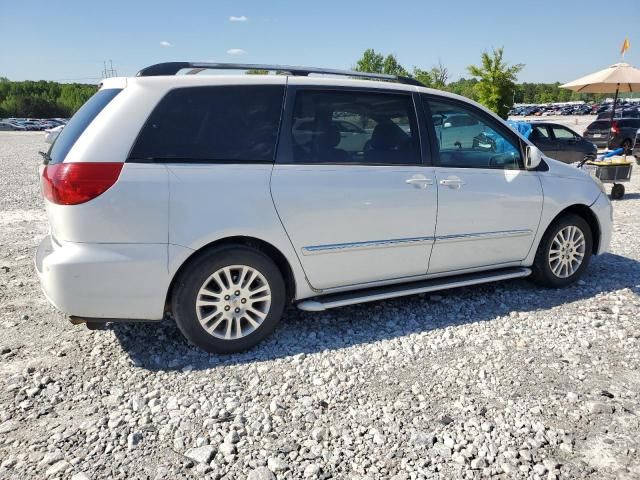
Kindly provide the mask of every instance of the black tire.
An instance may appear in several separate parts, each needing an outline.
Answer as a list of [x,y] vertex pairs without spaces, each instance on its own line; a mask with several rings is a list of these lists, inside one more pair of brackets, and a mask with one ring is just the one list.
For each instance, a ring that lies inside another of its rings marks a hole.
[[[210,353],[227,354],[244,351],[256,345],[272,332],[281,318],[286,303],[286,288],[282,273],[272,259],[261,251],[243,245],[230,245],[211,248],[189,261],[188,265],[181,271],[174,285],[172,296],[172,311],[178,328],[191,343]],[[245,265],[257,271],[266,279],[271,296],[270,305],[264,319],[251,333],[236,339],[223,339],[210,334],[199,322],[196,304],[199,291],[209,277],[220,269],[234,265]]]
[[632,151],[633,143],[631,139],[626,139],[621,143],[621,147],[625,149],[624,150],[625,155],[630,155]]
[[622,199],[625,193],[625,188],[623,184],[614,184],[611,191],[611,195],[610,195],[612,199],[617,200]]
[[[592,254],[593,242],[593,235],[590,226],[581,216],[574,214],[565,214],[555,220],[548,228],[539,244],[533,266],[533,272],[531,279],[537,284],[545,287],[554,288],[560,288],[568,285],[576,281],[581,277],[588,266]],[[549,260],[549,253],[553,240],[560,231],[569,226],[574,226],[581,230],[584,236],[585,240],[584,256],[582,262],[573,274],[564,278],[558,276],[552,271]]]

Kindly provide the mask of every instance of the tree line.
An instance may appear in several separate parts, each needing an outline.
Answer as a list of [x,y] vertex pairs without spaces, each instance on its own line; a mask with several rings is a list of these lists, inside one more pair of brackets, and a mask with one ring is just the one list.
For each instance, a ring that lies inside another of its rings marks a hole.
[[525,65],[521,64],[510,65],[504,58],[504,48],[498,48],[488,52],[482,52],[479,65],[471,65],[466,68],[471,78],[462,78],[456,81],[449,81],[449,71],[441,62],[427,70],[415,67],[410,71],[401,65],[393,54],[384,55],[368,48],[352,68],[357,71],[405,76],[416,79],[428,87],[447,91],[468,97],[486,106],[504,118],[514,103],[544,103],[563,102],[580,100],[587,101],[600,100],[607,95],[582,94],[559,88],[560,83],[516,83],[518,74]]
[[11,117],[27,117],[40,118],[71,117],[97,90],[97,85],[92,85],[73,83],[61,83],[49,81],[12,81],[0,76],[0,118]]

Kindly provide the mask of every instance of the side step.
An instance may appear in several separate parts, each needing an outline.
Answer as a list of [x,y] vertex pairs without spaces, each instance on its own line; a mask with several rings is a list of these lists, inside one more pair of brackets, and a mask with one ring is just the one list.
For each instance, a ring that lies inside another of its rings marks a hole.
[[525,277],[531,275],[531,269],[522,267],[516,267],[440,278],[428,280],[424,280],[381,287],[376,287],[368,289],[331,294],[301,301],[296,305],[300,309],[306,311],[323,311],[327,309],[368,302],[394,298],[410,295],[479,284],[510,279]]

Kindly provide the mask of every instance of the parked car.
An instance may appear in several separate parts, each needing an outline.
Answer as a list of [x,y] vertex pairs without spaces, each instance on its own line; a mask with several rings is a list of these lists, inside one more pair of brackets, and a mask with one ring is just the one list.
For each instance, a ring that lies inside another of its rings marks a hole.
[[[330,76],[307,76],[324,70],[277,66],[243,67],[288,71],[290,75],[174,75],[182,69],[219,69],[221,65],[180,62],[155,65],[141,70],[135,78],[105,78],[99,91],[75,114],[43,159],[41,180],[51,232],[38,247],[35,264],[46,297],[74,321],[94,328],[104,322],[162,319],[169,311],[184,335],[197,346],[212,352],[232,353],[253,346],[273,331],[288,303],[313,311],[452,287],[525,277],[550,288],[567,286],[584,274],[592,255],[607,251],[612,229],[612,206],[601,184],[581,170],[549,158],[490,111],[464,97],[422,87],[416,80],[387,76],[387,82],[350,79],[368,77],[365,73],[329,71]],[[367,132],[369,142],[346,145],[331,132],[334,121],[347,119]],[[313,118],[311,138],[297,138],[293,127]],[[447,141],[439,143],[438,128]]]
[[33,131],[39,131],[44,129],[40,123],[40,122],[35,121],[31,120],[27,120],[20,123],[26,128],[26,130]]
[[25,131],[26,129],[20,125],[8,122],[0,122],[0,131]]
[[640,166],[640,129],[637,130],[635,138],[632,153],[636,159],[636,163]]
[[[614,114],[614,119],[623,118],[640,118],[640,111],[635,108],[624,108],[626,109],[617,110]],[[609,120],[611,117],[611,109],[598,114],[595,120]]]
[[65,125],[59,125],[52,128],[45,130],[45,142],[51,144],[56,140],[59,134],[63,129]]
[[[589,141],[594,143],[598,148],[608,148],[613,149],[623,147],[629,153],[633,145],[635,136],[637,131],[640,127],[640,118],[620,118],[611,122],[608,120],[597,120],[588,125],[584,133],[584,138]],[[607,138],[609,138],[609,142],[607,146]]]
[[577,106],[574,110],[574,112],[579,115],[584,115],[591,114],[593,108],[589,105],[584,104]]
[[555,123],[541,122],[531,123],[532,129],[529,140],[551,158],[567,163],[572,163],[582,161],[586,157],[595,158],[597,154],[597,148],[595,144],[585,139],[574,131],[563,125]]

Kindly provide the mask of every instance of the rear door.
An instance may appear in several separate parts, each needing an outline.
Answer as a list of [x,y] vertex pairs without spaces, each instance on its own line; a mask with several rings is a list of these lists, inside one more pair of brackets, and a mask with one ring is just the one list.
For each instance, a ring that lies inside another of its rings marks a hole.
[[[287,101],[276,161],[271,180],[272,195],[276,208],[309,281],[314,288],[325,289],[426,274],[433,240],[437,208],[437,198],[433,169],[428,163],[423,163],[414,95],[409,91],[309,86],[292,77],[287,94]],[[346,122],[357,127],[344,136],[345,124],[340,122]],[[304,124],[304,133],[297,127]]]
[[253,237],[275,243],[282,236],[279,222],[270,197],[269,186],[285,89],[285,77],[275,76],[268,79],[248,78],[234,84],[219,84],[174,88],[165,95],[149,117],[131,152],[129,161],[143,164],[162,165],[168,170],[169,194],[169,223],[168,242],[172,248],[185,247],[195,250],[220,238],[238,236]]

